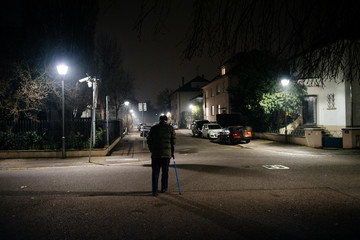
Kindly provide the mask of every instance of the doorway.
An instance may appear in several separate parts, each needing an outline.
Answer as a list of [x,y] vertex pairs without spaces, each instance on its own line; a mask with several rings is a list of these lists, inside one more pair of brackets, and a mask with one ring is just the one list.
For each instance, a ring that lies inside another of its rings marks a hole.
[[307,96],[304,98],[303,105],[303,124],[306,125],[317,125],[317,96]]

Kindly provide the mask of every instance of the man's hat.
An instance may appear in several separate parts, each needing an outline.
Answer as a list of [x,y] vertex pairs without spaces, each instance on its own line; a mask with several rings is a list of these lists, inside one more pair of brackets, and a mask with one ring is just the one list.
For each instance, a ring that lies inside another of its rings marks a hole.
[[168,120],[167,116],[163,115],[161,115],[159,119],[161,121],[167,121]]

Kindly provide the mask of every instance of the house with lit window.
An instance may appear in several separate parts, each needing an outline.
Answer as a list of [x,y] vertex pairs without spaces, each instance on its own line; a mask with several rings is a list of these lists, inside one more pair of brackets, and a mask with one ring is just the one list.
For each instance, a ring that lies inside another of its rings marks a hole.
[[232,84],[233,85],[239,82],[239,78],[235,71],[234,71],[239,64],[239,62],[243,61],[250,55],[260,53],[256,50],[249,52],[242,52],[235,55],[226,61],[219,68],[221,73],[215,77],[211,82],[203,87],[203,103],[204,119],[213,122],[217,120],[216,115],[219,114],[240,114],[239,110],[234,106],[231,105],[230,101],[230,97],[228,90],[232,88]]
[[[192,114],[191,113],[192,109],[191,108],[191,104],[195,104],[195,103],[200,101],[200,106],[202,106],[202,99],[201,95],[202,91],[201,88],[205,85],[209,83],[209,80],[207,80],[202,76],[198,76],[186,83],[183,78],[182,85],[177,89],[170,95],[171,113],[171,121],[177,124],[181,128],[189,127],[193,119],[191,119]],[[199,96],[200,93],[200,98]]]
[[[297,79],[297,81],[305,85],[307,89],[307,95],[303,101],[302,110],[298,123],[304,128],[321,128],[320,132],[325,132],[336,137],[342,137],[346,134],[353,132],[351,138],[352,146],[360,147],[360,88],[359,79],[355,79],[351,82],[338,79],[329,79],[322,84],[309,78],[305,79]],[[246,57],[246,53],[238,53],[220,66],[220,74],[214,78],[211,82],[203,87],[203,99],[204,119],[211,121],[217,121],[216,114],[238,114],[237,109],[231,105],[228,89],[230,89],[235,82],[239,80],[237,76],[233,71],[239,63],[241,58]],[[288,125],[289,134],[298,126]]]
[[201,89],[203,89],[203,103],[204,119],[211,122],[216,121],[216,114],[227,114],[232,112],[229,105],[229,94],[227,90],[229,83],[229,76],[225,74],[225,68],[223,65],[222,70],[222,75],[218,76],[212,81]]

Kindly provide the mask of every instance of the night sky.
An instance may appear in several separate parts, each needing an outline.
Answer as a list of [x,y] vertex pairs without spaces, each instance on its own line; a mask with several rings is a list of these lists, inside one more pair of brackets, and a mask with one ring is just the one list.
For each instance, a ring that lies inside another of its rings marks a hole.
[[137,37],[137,32],[133,29],[136,18],[139,14],[141,1],[114,1],[110,8],[106,1],[100,1],[100,9],[97,33],[106,35],[116,38],[121,46],[121,48],[125,70],[129,71],[135,77],[135,88],[136,98],[141,102],[149,100],[156,105],[156,96],[158,92],[166,88],[175,89],[181,85],[183,76],[185,80],[185,83],[196,77],[196,75],[203,75],[206,79],[210,80],[218,74],[218,63],[205,56],[201,58],[194,59],[190,61],[186,60],[182,60],[181,55],[185,45],[180,43],[184,38],[191,14],[192,1],[186,1],[173,5],[177,10],[172,10],[164,32],[161,35],[153,36],[154,26],[149,20],[144,27],[141,41]]

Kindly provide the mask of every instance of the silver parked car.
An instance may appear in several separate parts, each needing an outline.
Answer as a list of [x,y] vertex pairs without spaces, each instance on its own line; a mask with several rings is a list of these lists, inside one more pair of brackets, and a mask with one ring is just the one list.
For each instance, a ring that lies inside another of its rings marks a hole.
[[203,138],[209,138],[214,139],[218,138],[219,133],[222,131],[222,127],[217,123],[204,123],[202,127],[201,133]]

